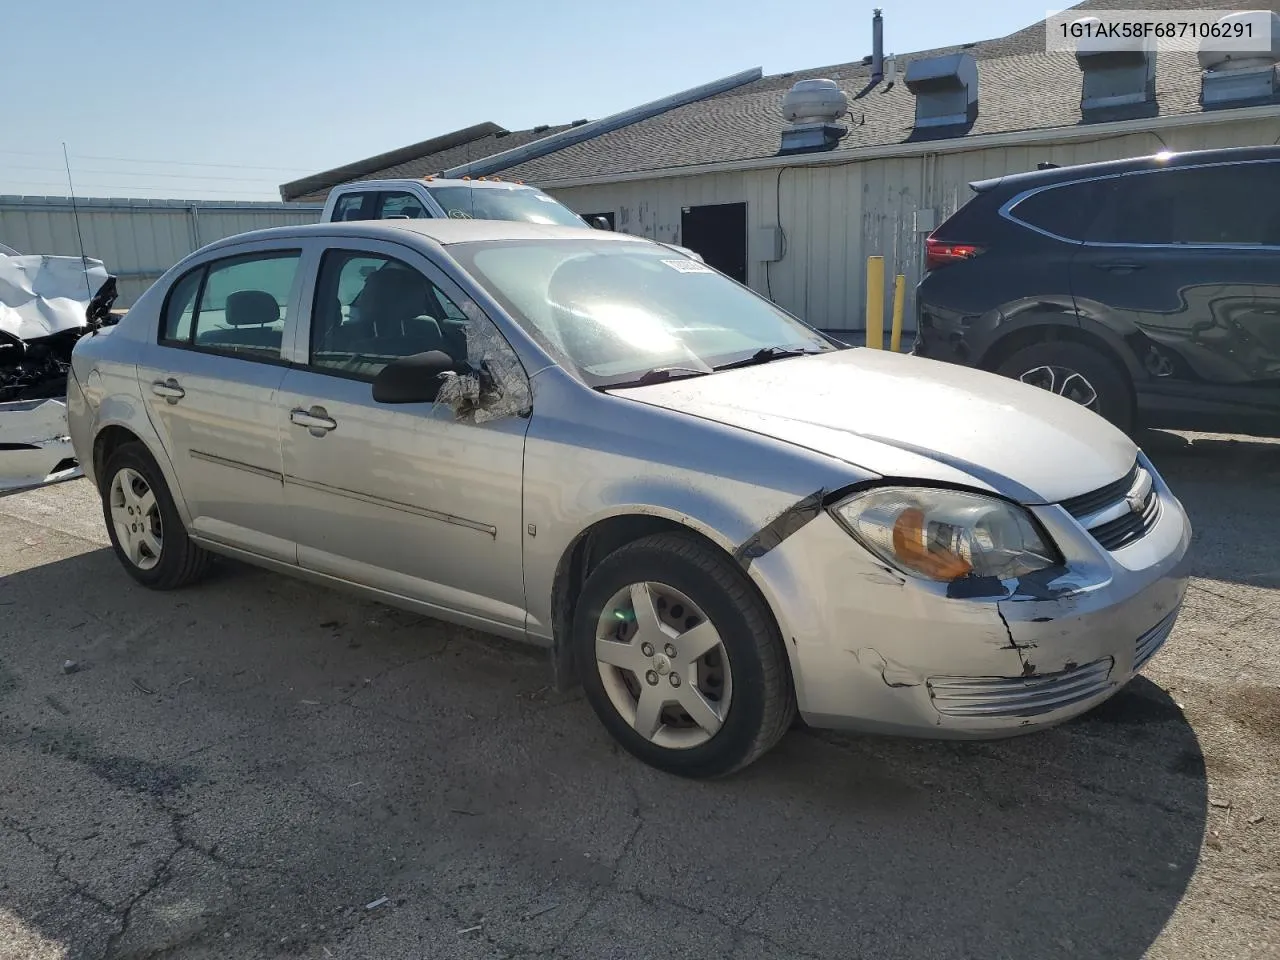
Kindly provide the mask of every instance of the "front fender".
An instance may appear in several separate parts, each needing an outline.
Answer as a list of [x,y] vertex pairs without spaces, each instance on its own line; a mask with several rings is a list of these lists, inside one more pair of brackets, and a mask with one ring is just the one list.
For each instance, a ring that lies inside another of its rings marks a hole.
[[567,654],[562,639],[553,638],[555,577],[569,570],[568,559],[583,537],[609,520],[626,517],[647,517],[663,519],[706,538],[739,565],[760,592],[775,619],[791,665],[798,696],[803,698],[802,681],[795,662],[795,645],[787,639],[813,630],[804,615],[805,605],[794,601],[805,594],[805,585],[795,562],[776,547],[821,514],[832,488],[821,487],[800,496],[787,492],[757,488],[736,490],[737,495],[697,488],[664,478],[627,478],[602,486],[600,507],[584,518],[576,536],[558,539],[553,549],[557,554],[557,564],[532,564],[526,568],[531,633],[542,629],[541,641],[557,649],[557,657]]

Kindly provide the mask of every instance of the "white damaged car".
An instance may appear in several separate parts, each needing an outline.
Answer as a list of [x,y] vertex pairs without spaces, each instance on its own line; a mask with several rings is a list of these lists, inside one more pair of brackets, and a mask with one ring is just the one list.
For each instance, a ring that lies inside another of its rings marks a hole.
[[78,340],[109,316],[116,286],[101,261],[87,258],[15,254],[10,247],[0,247],[0,496],[82,476],[68,433],[66,418],[67,373],[72,351]]

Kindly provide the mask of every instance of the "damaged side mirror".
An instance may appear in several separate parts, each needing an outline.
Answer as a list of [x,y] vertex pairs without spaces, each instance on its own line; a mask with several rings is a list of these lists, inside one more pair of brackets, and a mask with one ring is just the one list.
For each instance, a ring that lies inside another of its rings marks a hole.
[[111,310],[118,297],[117,280],[116,276],[109,276],[91,299],[86,308],[86,321],[90,330],[95,332],[103,326],[108,325],[112,318]]

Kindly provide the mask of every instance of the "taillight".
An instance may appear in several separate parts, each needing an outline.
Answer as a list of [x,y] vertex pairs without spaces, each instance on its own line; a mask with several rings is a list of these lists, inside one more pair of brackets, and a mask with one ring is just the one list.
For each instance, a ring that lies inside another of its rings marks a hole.
[[976,244],[952,242],[928,237],[926,241],[926,270],[932,271],[946,265],[970,259],[984,252],[985,248]]

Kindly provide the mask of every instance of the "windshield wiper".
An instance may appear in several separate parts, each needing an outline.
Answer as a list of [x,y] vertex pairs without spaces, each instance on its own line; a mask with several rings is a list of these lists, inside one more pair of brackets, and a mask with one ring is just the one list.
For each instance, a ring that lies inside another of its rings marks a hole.
[[760,349],[750,356],[743,359],[719,365],[713,368],[717,371],[767,363],[775,360],[823,352],[800,347],[789,347],[771,346]]
[[616,388],[642,386],[665,382],[672,380],[706,375],[712,371],[708,368],[696,368],[676,365],[653,368],[645,372],[635,379],[621,383],[609,384],[608,389]]

